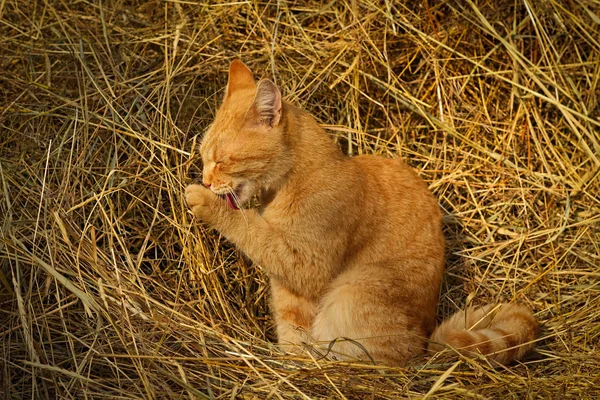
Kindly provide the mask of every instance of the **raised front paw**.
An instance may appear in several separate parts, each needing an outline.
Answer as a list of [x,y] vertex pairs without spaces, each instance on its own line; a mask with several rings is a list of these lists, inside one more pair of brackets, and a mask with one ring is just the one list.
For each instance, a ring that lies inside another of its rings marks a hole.
[[214,214],[215,205],[218,200],[218,196],[210,190],[199,184],[193,184],[186,187],[185,193],[186,195],[186,201],[195,216],[204,220],[208,220],[210,216]]

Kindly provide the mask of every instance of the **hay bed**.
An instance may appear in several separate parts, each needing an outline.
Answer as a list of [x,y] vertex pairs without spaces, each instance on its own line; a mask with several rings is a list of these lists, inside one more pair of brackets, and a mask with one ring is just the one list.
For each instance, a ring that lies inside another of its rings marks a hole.
[[[600,244],[600,137],[600,6],[592,0],[409,1],[404,5],[389,1],[276,2],[118,1],[8,1],[0,1],[0,213],[2,224],[0,253],[0,395],[8,399],[308,398],[592,398],[600,396]],[[444,210],[449,259],[438,314],[441,319],[469,301],[473,304],[514,300],[530,305],[544,326],[540,345],[525,361],[504,369],[493,369],[483,357],[471,359],[448,354],[417,360],[407,368],[388,368],[289,356],[276,351],[267,306],[268,291],[265,276],[218,236],[192,220],[181,197],[185,185],[198,178],[200,165],[196,145],[219,103],[229,60],[241,56],[259,76],[272,76],[289,99],[315,114],[345,151],[405,158],[429,183]]]

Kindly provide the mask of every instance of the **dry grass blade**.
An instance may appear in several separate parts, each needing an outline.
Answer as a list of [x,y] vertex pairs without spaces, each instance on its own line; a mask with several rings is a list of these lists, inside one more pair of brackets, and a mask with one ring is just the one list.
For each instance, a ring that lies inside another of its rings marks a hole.
[[[412,1],[258,2],[238,1],[34,1],[0,0],[0,229],[0,392],[4,398],[252,399],[259,398],[593,398],[600,397],[600,178],[600,5],[586,0]],[[510,299],[528,304],[544,326],[539,346],[523,363],[500,370],[483,358],[466,358],[449,352],[417,360],[405,369],[284,355],[273,346],[274,333],[268,311],[268,283],[259,267],[253,266],[220,237],[191,219],[182,197],[184,186],[198,178],[200,163],[196,146],[220,101],[228,61],[241,56],[260,76],[270,76],[281,86],[288,99],[313,112],[348,154],[373,153],[407,159],[429,183],[444,209],[448,249],[448,265],[439,308],[440,319],[469,302],[481,304]]]

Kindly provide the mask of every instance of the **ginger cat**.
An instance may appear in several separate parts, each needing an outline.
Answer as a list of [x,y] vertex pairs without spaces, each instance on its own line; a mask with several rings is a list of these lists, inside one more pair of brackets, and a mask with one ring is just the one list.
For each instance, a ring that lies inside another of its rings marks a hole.
[[[192,184],[186,188],[186,200],[194,215],[216,229],[265,270],[270,279],[272,307],[279,343],[285,350],[301,350],[303,343],[313,343],[330,350],[340,359],[374,360],[389,365],[403,365],[412,357],[425,351],[435,326],[435,314],[444,266],[445,247],[439,207],[426,185],[411,168],[400,161],[369,155],[346,157],[310,114],[282,100],[279,89],[267,78],[255,83],[251,71],[239,60],[231,62],[226,95],[213,123],[206,133],[200,150],[203,161],[203,185]],[[538,325],[530,311],[518,305],[504,304],[493,310],[489,307],[455,315],[435,330],[430,345],[432,352],[446,344],[456,349],[487,354],[496,362],[507,363],[521,356],[530,348],[538,333]],[[255,194],[261,199],[259,209],[242,208]]]

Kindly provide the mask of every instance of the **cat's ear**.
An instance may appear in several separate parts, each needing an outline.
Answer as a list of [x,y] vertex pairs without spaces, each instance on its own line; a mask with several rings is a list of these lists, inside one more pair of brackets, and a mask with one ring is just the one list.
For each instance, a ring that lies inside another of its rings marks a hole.
[[258,83],[254,100],[247,114],[247,118],[251,124],[264,125],[270,127],[274,127],[278,125],[281,119],[282,109],[282,99],[280,91],[274,83],[268,79],[262,79]]
[[232,61],[229,68],[229,75],[228,79],[227,92],[226,96],[228,96],[236,91],[241,89],[245,89],[254,88],[255,84],[252,72],[242,61],[235,59],[237,60]]

